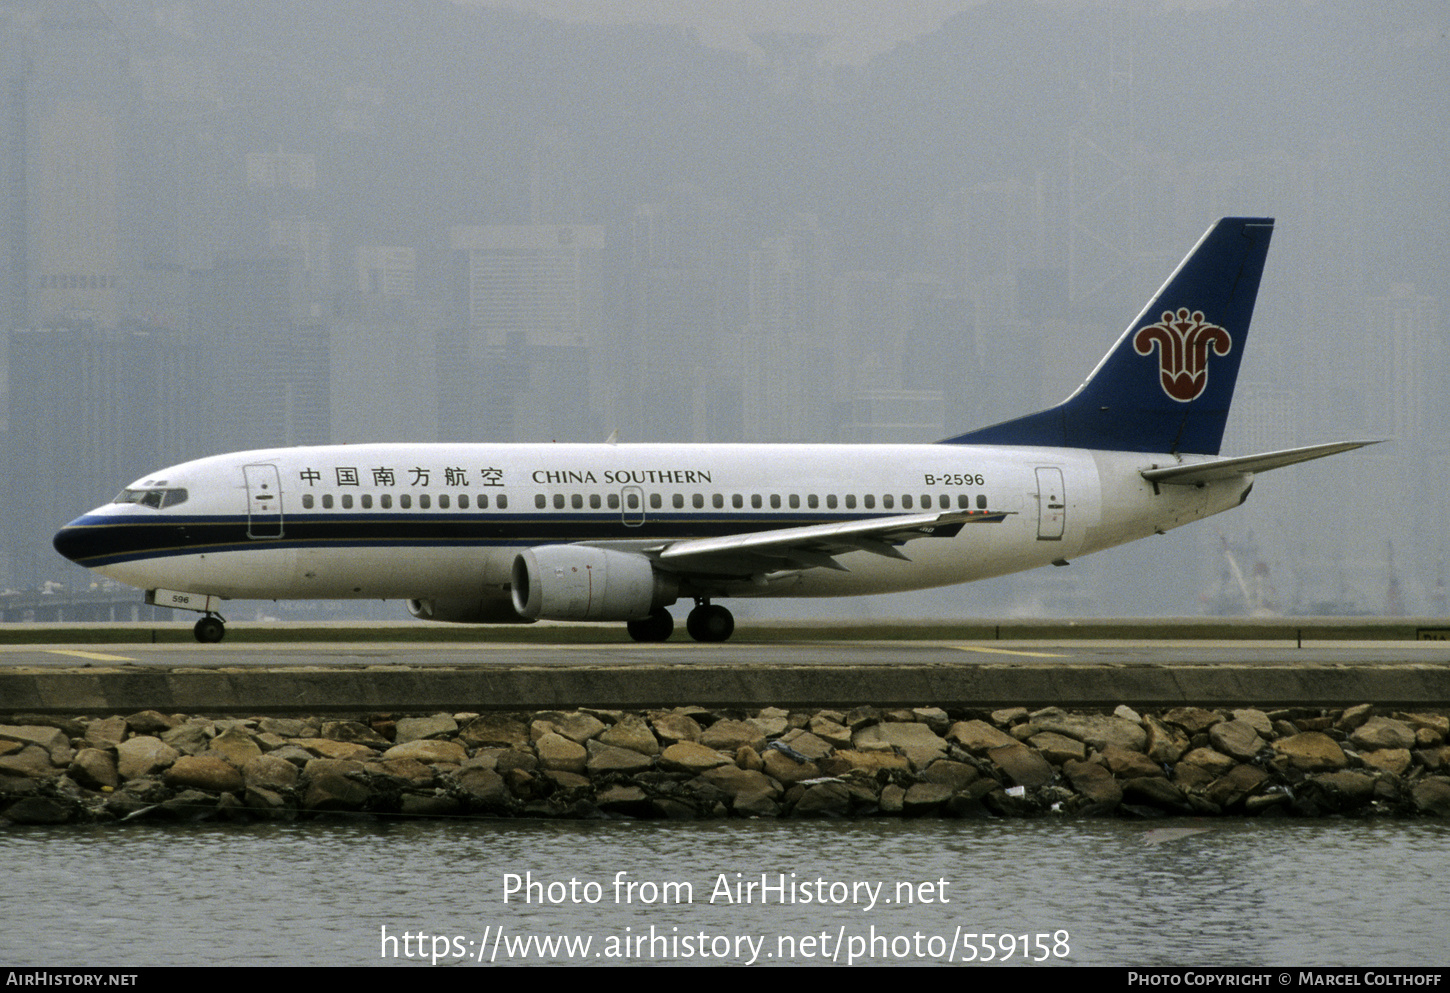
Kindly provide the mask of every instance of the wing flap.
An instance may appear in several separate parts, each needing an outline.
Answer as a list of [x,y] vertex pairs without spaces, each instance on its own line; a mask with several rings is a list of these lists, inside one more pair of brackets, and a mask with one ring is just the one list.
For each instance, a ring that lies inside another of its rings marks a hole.
[[898,546],[912,540],[930,537],[953,537],[968,523],[999,523],[1008,515],[1004,512],[980,511],[914,514],[679,541],[664,547],[654,555],[660,565],[673,571],[712,574],[749,574],[783,569],[824,568],[849,571],[834,558],[852,551],[864,551],[886,557],[908,560]]

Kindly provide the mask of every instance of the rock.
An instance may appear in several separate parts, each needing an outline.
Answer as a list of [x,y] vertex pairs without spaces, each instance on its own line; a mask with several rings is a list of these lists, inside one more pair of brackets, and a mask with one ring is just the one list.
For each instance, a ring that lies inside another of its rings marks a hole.
[[94,720],[88,723],[84,736],[84,741],[88,746],[101,749],[112,748],[120,743],[125,738],[127,727],[125,718],[117,716]]
[[320,738],[364,746],[372,749],[386,749],[392,744],[370,726],[354,721],[332,721],[323,723],[320,729]]
[[954,791],[950,786],[940,783],[931,783],[921,782],[911,786],[906,790],[902,803],[902,813],[907,816],[918,816],[936,812],[939,807],[952,797]]
[[588,753],[584,746],[553,731],[547,731],[534,742],[540,766],[544,770],[560,770],[582,774],[587,766]]
[[907,772],[911,767],[909,760],[904,756],[885,751],[864,752],[850,749],[838,751],[817,763],[824,775],[843,775],[849,772],[858,771],[873,774],[883,769]]
[[945,756],[948,743],[924,724],[902,722],[877,724],[862,728],[852,736],[855,749],[865,751],[887,749],[899,749],[916,768],[923,768],[937,758]]
[[1276,753],[1288,761],[1294,768],[1309,772],[1338,769],[1343,769],[1349,762],[1340,746],[1329,736],[1321,732],[1311,731],[1274,742],[1272,747]]
[[36,796],[23,798],[12,805],[4,811],[4,817],[16,824],[29,824],[34,825],[67,823],[75,814],[75,805],[65,800],[55,797]]
[[1411,767],[1412,757],[1410,750],[1406,748],[1383,748],[1378,750],[1361,753],[1360,757],[1366,766],[1396,775],[1402,775]]
[[530,737],[536,741],[549,734],[553,733],[580,745],[584,742],[599,735],[606,730],[606,725],[593,715],[577,711],[565,713],[553,712],[538,714],[530,726]]
[[657,756],[661,750],[660,743],[643,719],[636,717],[625,717],[599,735],[597,741],[603,744],[625,749],[647,756]]
[[276,735],[285,738],[311,737],[316,735],[320,725],[302,719],[267,717],[261,719],[257,725],[257,731],[262,734]]
[[1070,761],[1063,764],[1063,772],[1075,790],[1091,802],[1097,804],[1106,804],[1113,808],[1122,801],[1123,790],[1106,768],[1098,763]]
[[501,747],[510,748],[526,746],[530,741],[528,726],[515,714],[485,714],[471,721],[459,730],[458,741],[468,747]]
[[603,743],[599,740],[589,740],[586,747],[588,755],[586,767],[590,774],[614,773],[629,774],[638,772],[651,768],[654,764],[654,759],[651,755],[638,751]]
[[1383,717],[1370,717],[1350,734],[1349,741],[1357,747],[1364,750],[1387,749],[1409,749],[1416,745],[1415,731],[1410,725],[1401,721]]
[[1165,778],[1160,777],[1142,777],[1130,780],[1123,784],[1123,803],[1128,804],[1146,804],[1156,808],[1187,814],[1195,812],[1183,792]]
[[1039,753],[1019,743],[988,750],[987,756],[994,766],[1001,770],[1012,784],[1032,788],[1046,785],[1054,776],[1054,769]]
[[721,720],[712,724],[702,732],[698,740],[700,745],[722,751],[734,752],[739,747],[746,746],[758,751],[765,747],[767,738],[758,728],[746,721]]
[[1233,758],[1229,756],[1210,748],[1195,748],[1186,753],[1180,761],[1179,765],[1189,765],[1201,767],[1211,772],[1215,777],[1226,774],[1237,764]]
[[52,762],[59,766],[68,765],[74,756],[69,740],[63,732],[53,727],[29,725],[16,726],[12,725],[0,725],[0,741],[13,741],[25,745],[34,745],[44,750]]
[[651,716],[650,723],[659,740],[667,746],[683,742],[698,742],[702,733],[700,725],[692,718],[687,715],[675,713]]
[[120,785],[120,778],[114,757],[110,752],[99,748],[90,747],[79,750],[67,770],[67,775],[78,784],[86,788],[96,790],[106,787],[114,788]]
[[786,785],[820,777],[821,772],[817,764],[812,762],[800,763],[775,750],[768,750],[763,757],[762,773]]
[[473,768],[459,771],[452,778],[457,787],[469,796],[471,801],[482,806],[497,808],[505,805],[512,799],[503,777],[496,772],[487,769]]
[[696,742],[682,741],[665,748],[659,758],[661,766],[667,769],[697,774],[720,765],[733,764],[727,756]]
[[211,740],[207,751],[214,753],[239,769],[244,768],[248,762],[262,754],[262,749],[245,731],[234,728],[225,731]]
[[948,732],[947,739],[956,742],[969,751],[978,754],[984,753],[990,749],[1016,743],[1016,739],[987,723],[976,720],[955,723]]
[[1175,726],[1147,715],[1142,721],[1147,737],[1144,750],[1146,755],[1156,763],[1174,765],[1189,749],[1189,737]]
[[1273,723],[1269,716],[1261,710],[1250,708],[1232,710],[1231,715],[1234,720],[1241,721],[1250,725],[1262,737],[1266,739],[1273,737]]
[[819,716],[808,721],[806,728],[810,733],[828,744],[833,748],[851,748],[851,730],[837,721]]
[[1369,803],[1373,796],[1375,780],[1371,777],[1354,771],[1343,770],[1336,772],[1322,773],[1311,776],[1301,789],[1302,793],[1333,811],[1350,811]]
[[270,754],[263,754],[255,757],[248,761],[243,768],[243,779],[247,789],[256,789],[274,792],[289,789],[295,786],[301,774],[297,766],[283,758]]
[[1434,776],[1426,778],[1415,784],[1411,792],[1413,802],[1418,812],[1444,818],[1450,818],[1450,778]]
[[948,786],[953,792],[967,788],[982,776],[974,766],[948,759],[941,759],[934,762],[921,773],[920,781]]
[[1362,725],[1372,716],[1373,706],[1369,704],[1361,704],[1344,710],[1336,723],[1337,727],[1347,732],[1352,731]]
[[182,755],[163,773],[163,780],[168,786],[189,788],[217,793],[226,792],[240,793],[244,787],[244,780],[241,772],[233,765],[220,756],[210,755]]
[[1162,716],[1162,720],[1180,727],[1190,736],[1205,732],[1213,725],[1224,719],[1222,714],[1200,708],[1187,707],[1173,708]]
[[41,779],[51,776],[57,771],[51,759],[51,754],[46,748],[33,744],[19,745],[19,750],[0,756],[0,776],[17,776],[37,779]]
[[1241,804],[1247,797],[1261,789],[1269,780],[1268,774],[1254,766],[1242,764],[1235,767],[1227,774],[1217,780],[1204,791],[1205,798],[1223,808],[1227,808]]
[[170,766],[180,756],[179,752],[159,739],[149,735],[138,735],[123,742],[116,748],[118,773],[123,780],[137,779],[149,776]]
[[405,744],[412,741],[450,736],[458,732],[458,725],[451,715],[444,714],[437,714],[426,717],[404,718],[397,721],[395,726],[394,745]]
[[153,736],[159,733],[163,733],[178,725],[179,721],[165,716],[154,710],[145,710],[129,716],[124,719],[131,733],[140,736]]
[[[375,749],[365,744],[325,738],[304,738],[295,740],[293,744],[323,758],[343,760],[362,760],[374,758],[378,754]],[[385,739],[379,738],[385,748],[388,744]]]
[[797,729],[789,732],[778,740],[795,751],[806,756],[809,760],[818,760],[830,754],[836,746],[809,731]]
[[1102,761],[1117,779],[1122,780],[1145,777],[1164,777],[1163,766],[1143,754],[1114,745],[1110,745],[1102,751]]
[[806,790],[795,804],[791,812],[795,817],[838,817],[847,815],[850,808],[851,794],[845,785],[837,782],[815,784]]
[[1041,732],[1030,737],[1027,743],[1040,752],[1051,763],[1059,765],[1067,761],[1083,761],[1086,757],[1086,746],[1080,741],[1052,732]]
[[1236,719],[1213,725],[1208,732],[1210,742],[1216,750],[1241,761],[1247,761],[1256,756],[1264,744],[1254,724],[1248,720]]
[[412,759],[430,765],[439,763],[461,765],[467,758],[467,752],[461,745],[453,741],[428,739],[415,739],[404,743],[395,745],[385,751],[382,756],[382,760]]
[[1136,751],[1143,751],[1148,736],[1139,724],[1119,717],[1099,715],[1046,714],[1041,712],[1032,716],[1031,721],[1034,731],[1053,731],[1083,742],[1100,751],[1108,745],[1113,744]]

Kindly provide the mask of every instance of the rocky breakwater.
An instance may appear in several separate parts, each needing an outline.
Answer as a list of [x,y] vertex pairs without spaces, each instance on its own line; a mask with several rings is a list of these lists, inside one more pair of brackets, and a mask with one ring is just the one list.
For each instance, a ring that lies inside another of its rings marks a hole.
[[1124,705],[1111,714],[1013,708],[986,713],[864,707],[846,711],[728,713],[683,706],[670,711],[449,714],[415,717],[221,719],[156,713],[62,720],[19,716],[0,726],[0,820],[15,824],[145,819],[161,820],[291,818],[319,816],[475,816],[663,818],[905,816],[1325,816],[1450,816],[1450,718],[1434,713],[1378,713],[1366,704],[1344,710],[1218,711],[1187,707],[1140,715]]

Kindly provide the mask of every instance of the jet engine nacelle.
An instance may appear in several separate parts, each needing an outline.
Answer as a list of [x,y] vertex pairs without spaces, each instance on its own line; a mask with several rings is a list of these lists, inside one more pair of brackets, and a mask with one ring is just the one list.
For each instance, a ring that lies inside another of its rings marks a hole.
[[678,599],[678,582],[671,576],[656,570],[650,560],[641,554],[575,545],[553,545],[528,548],[516,556],[512,568],[512,603],[517,613],[528,619],[615,621],[641,619]]
[[409,612],[416,618],[432,621],[479,624],[519,624],[532,623],[533,619],[520,616],[507,597],[488,598],[411,599],[406,601]]

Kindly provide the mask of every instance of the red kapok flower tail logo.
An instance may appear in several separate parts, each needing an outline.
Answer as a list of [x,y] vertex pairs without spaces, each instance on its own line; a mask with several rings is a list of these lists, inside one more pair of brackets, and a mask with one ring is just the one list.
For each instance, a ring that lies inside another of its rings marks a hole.
[[1189,402],[1200,396],[1207,386],[1209,348],[1218,356],[1228,356],[1232,346],[1230,334],[1222,327],[1206,322],[1202,312],[1181,308],[1176,311],[1164,311],[1159,322],[1139,329],[1132,340],[1137,354],[1148,356],[1157,345],[1159,352],[1161,386],[1169,397],[1180,402]]

